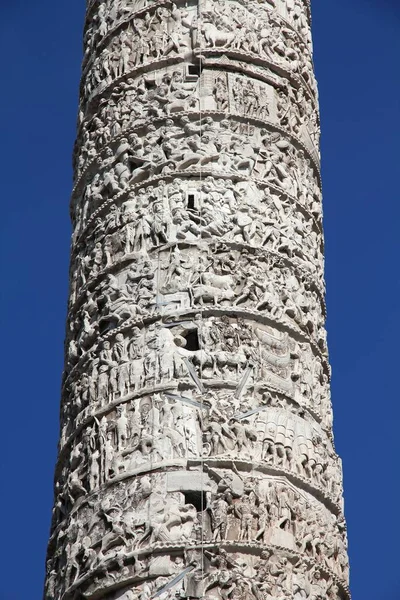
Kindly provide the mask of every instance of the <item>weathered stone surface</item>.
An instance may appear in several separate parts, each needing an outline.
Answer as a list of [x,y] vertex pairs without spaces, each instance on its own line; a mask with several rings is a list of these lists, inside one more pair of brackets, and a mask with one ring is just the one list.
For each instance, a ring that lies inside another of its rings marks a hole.
[[210,600],[343,600],[349,597],[346,529],[343,515],[341,462],[334,449],[325,320],[324,254],[319,163],[319,119],[317,90],[313,71],[309,3],[305,0],[191,0],[184,2],[128,0],[95,0],[88,4],[71,214],[73,225],[69,307],[61,411],[61,429],[45,598],[49,600],[139,600],[206,597]]

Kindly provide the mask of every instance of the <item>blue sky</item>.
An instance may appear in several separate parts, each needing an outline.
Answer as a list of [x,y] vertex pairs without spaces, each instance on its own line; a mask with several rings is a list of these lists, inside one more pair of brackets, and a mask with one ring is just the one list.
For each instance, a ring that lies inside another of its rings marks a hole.
[[[400,407],[397,344],[400,338],[399,275],[398,271],[400,210],[399,198],[400,80],[400,3],[389,0],[313,0],[315,60],[320,89],[323,133],[322,143],[330,354],[332,363],[336,445],[344,461],[346,512],[349,530],[353,596],[355,600],[398,600],[400,596],[400,570],[398,566],[400,530],[398,515],[400,488],[398,463]],[[40,600],[52,502],[52,482],[58,435],[59,394],[63,355],[64,324],[66,312],[69,245],[68,205],[71,188],[71,155],[75,132],[84,0],[0,1],[0,52],[2,63],[0,106],[1,132],[0,163],[3,213],[0,225],[2,284],[0,313],[2,338],[2,432],[0,513],[2,517],[2,579],[0,600]]]

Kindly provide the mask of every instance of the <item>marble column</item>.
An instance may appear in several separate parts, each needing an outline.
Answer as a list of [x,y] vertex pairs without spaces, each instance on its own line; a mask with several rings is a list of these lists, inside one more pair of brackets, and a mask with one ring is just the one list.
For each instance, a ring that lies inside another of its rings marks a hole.
[[349,598],[346,526],[343,515],[341,462],[334,449],[325,320],[324,254],[320,178],[318,97],[313,68],[309,0],[191,0],[185,1],[95,0],[87,4],[71,213],[73,227],[65,366],[62,391],[60,444],[55,476],[55,500],[47,561],[46,600],[139,600],[184,598],[218,600],[345,600]]

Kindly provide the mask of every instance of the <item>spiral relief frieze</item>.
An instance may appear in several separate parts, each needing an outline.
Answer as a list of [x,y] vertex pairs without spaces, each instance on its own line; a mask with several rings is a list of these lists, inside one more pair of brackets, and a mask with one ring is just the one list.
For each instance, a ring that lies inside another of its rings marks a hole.
[[87,3],[78,125],[74,154],[74,183],[70,206],[73,227],[68,310],[61,406],[59,453],[55,470],[55,497],[48,551],[45,600],[201,600],[348,600],[347,527],[343,515],[342,465],[334,446],[327,343],[319,140],[320,136],[318,98],[312,59],[309,0],[204,0],[194,1],[95,0]]

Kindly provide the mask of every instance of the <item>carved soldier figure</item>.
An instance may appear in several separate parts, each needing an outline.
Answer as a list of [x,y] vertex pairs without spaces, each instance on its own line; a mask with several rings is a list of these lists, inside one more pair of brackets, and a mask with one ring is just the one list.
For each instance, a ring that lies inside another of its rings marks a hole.
[[240,528],[239,539],[249,541],[252,539],[252,532],[253,518],[256,514],[253,506],[251,504],[249,495],[244,495],[241,501],[234,505],[235,512],[240,520]]
[[212,518],[213,541],[222,541],[226,539],[227,532],[228,522],[229,505],[223,493],[219,493],[212,502],[210,507]]
[[117,407],[117,416],[115,424],[116,426],[116,448],[118,452],[126,445],[128,438],[128,420],[125,409],[125,405],[121,405]]

